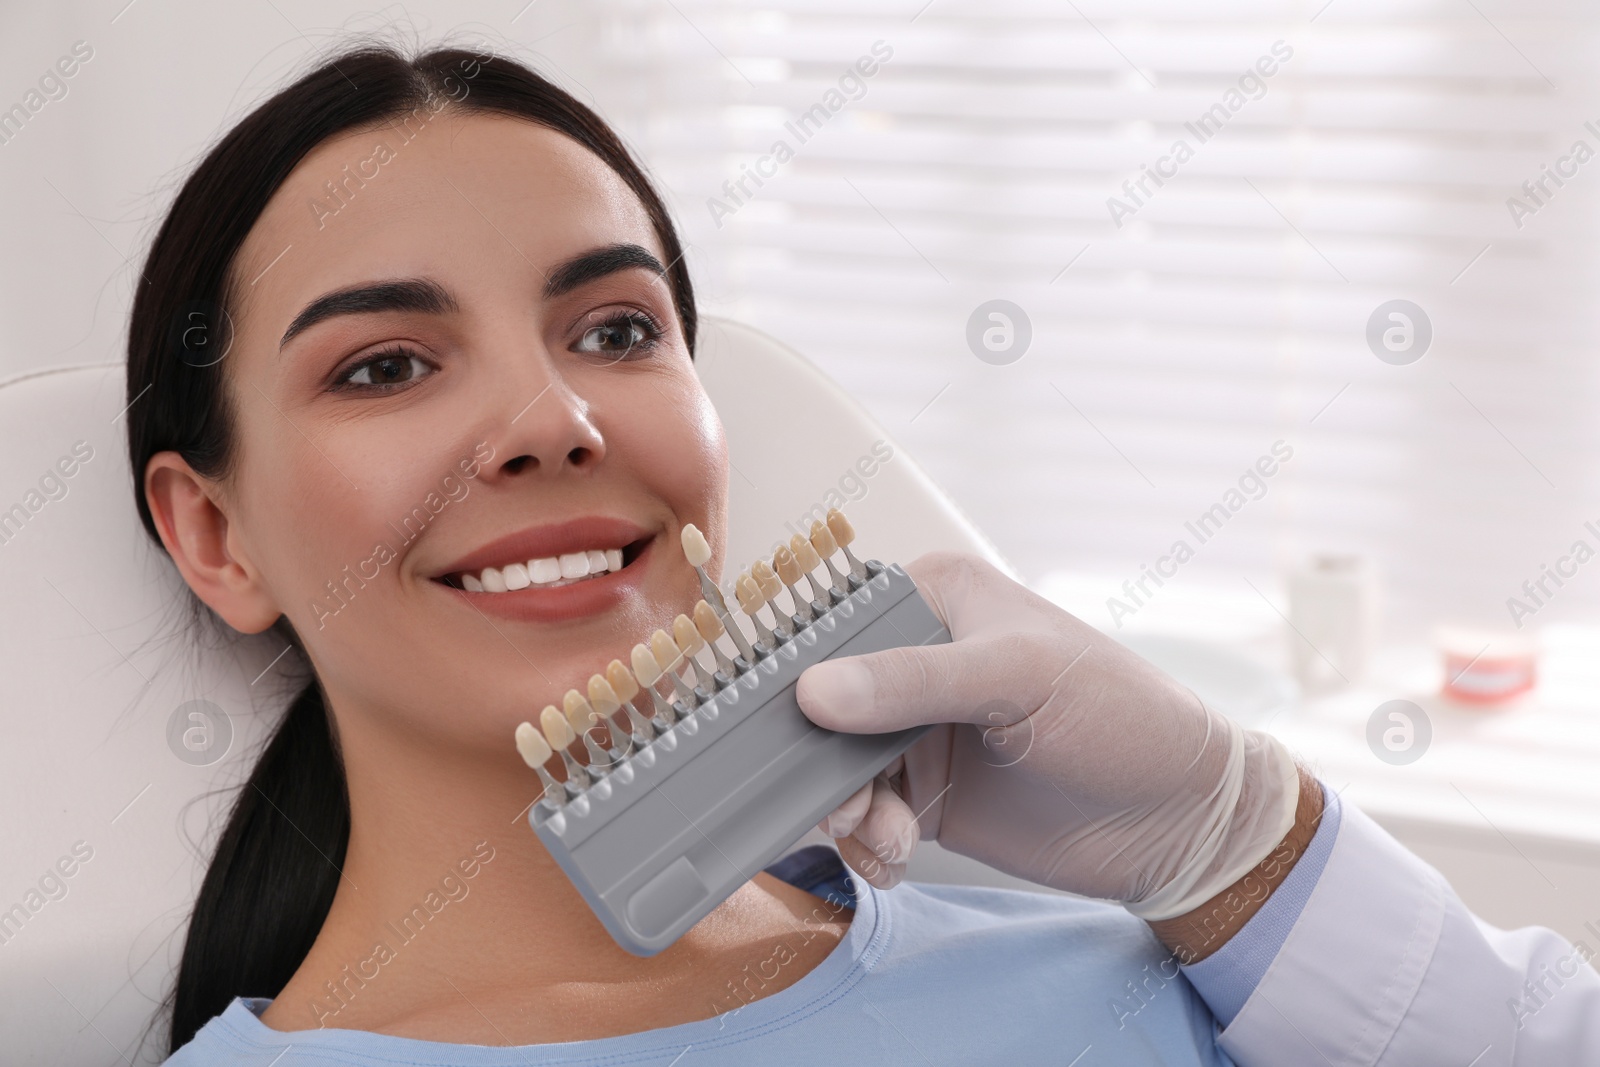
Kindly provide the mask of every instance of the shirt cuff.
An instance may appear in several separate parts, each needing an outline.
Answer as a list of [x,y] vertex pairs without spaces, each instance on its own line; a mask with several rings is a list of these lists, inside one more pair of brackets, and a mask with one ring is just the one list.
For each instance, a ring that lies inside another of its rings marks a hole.
[[1302,912],[1325,867],[1339,830],[1341,811],[1339,796],[1323,784],[1323,808],[1320,824],[1299,860],[1262,906],[1219,950],[1201,961],[1181,968],[1223,1028],[1230,1025],[1262,980]]

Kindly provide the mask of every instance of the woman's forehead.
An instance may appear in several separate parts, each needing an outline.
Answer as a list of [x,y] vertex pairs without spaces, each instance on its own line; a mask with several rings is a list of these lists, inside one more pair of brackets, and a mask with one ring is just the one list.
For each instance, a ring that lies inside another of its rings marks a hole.
[[646,211],[626,183],[597,156],[564,135],[531,122],[497,114],[463,113],[447,108],[433,115],[424,110],[393,124],[332,137],[307,155],[278,189],[240,249],[232,276],[240,318],[262,316],[265,325],[292,315],[307,296],[344,284],[394,275],[505,278],[546,275],[553,266],[586,249],[621,243],[638,244],[661,256],[662,248]]

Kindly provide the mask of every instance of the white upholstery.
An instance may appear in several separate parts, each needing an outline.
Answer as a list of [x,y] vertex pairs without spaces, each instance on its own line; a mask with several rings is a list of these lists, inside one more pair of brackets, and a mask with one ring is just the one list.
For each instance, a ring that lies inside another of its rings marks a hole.
[[[15,504],[38,506],[0,548],[0,716],[0,811],[4,811],[0,911],[30,902],[27,895],[64,856],[66,894],[44,902],[0,948],[0,1060],[21,1064],[101,1064],[158,1059],[159,1037],[135,1056],[135,1042],[168,990],[190,902],[230,796],[291,693],[279,639],[261,635],[197,649],[184,609],[186,594],[171,564],[147,542],[132,504],[125,446],[123,368],[114,364],[38,373],[0,385],[0,517]],[[937,546],[975,551],[1007,565],[868,414],[803,357],[747,326],[706,320],[696,364],[729,434],[731,460],[729,562],[741,565],[766,552],[814,503],[824,505],[879,440],[894,451],[863,480],[865,495],[847,504],[863,554],[902,563]],[[208,767],[176,759],[167,741],[169,720],[180,705],[200,697],[215,702],[231,716],[235,735],[226,757]],[[94,455],[75,469],[59,499],[28,495],[81,440]],[[71,859],[80,840],[93,854],[85,863]]]

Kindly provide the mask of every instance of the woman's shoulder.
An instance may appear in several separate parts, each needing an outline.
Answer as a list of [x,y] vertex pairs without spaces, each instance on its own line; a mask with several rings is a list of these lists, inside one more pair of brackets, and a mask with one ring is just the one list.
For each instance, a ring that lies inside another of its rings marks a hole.
[[218,1064],[252,1064],[255,1055],[264,1052],[283,1055],[283,1048],[266,1049],[248,1036],[251,1029],[259,1029],[259,1015],[272,1001],[268,998],[236,997],[223,1012],[207,1021],[190,1041],[172,1053],[163,1063],[163,1067],[209,1067]]
[[857,904],[862,893],[871,891],[884,928],[877,954],[887,961],[914,960],[922,968],[946,963],[955,968],[981,967],[990,959],[1003,959],[1014,972],[1035,968],[1056,971],[1067,952],[1074,961],[1073,974],[1094,983],[1107,971],[1132,978],[1143,974],[1147,965],[1163,969],[1169,979],[1177,976],[1177,966],[1143,922],[1115,904],[1050,891],[911,881],[887,890],[871,890],[845,868],[836,851],[824,846],[814,846],[792,853],[766,870],[829,901]]
[[1120,970],[1162,959],[1166,954],[1146,924],[1115,904],[1046,891],[910,881],[881,894],[897,952],[913,954],[949,952],[1007,953],[1013,948],[1027,947],[1029,957],[1046,963],[1054,956],[1050,949],[1070,950],[1080,965],[1097,959]]

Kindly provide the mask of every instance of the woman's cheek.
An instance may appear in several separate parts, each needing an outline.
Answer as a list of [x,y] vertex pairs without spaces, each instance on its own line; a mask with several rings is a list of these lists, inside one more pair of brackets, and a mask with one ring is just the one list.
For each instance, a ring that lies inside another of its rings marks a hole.
[[279,607],[300,633],[325,631],[335,618],[344,620],[366,616],[385,595],[382,588],[393,581],[395,557],[403,546],[387,526],[387,516],[401,517],[403,509],[393,503],[397,488],[380,478],[365,478],[353,486],[332,465],[332,458],[314,454],[317,464],[286,464],[272,471],[259,471],[251,484],[264,488],[257,498],[253,528],[267,531],[264,558],[271,561],[267,579],[279,596]]

